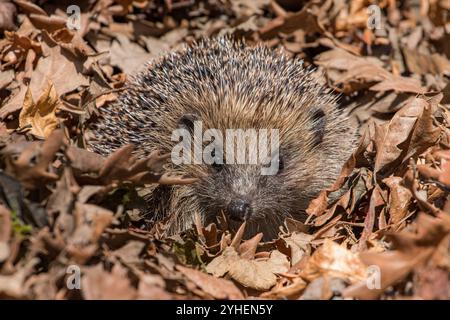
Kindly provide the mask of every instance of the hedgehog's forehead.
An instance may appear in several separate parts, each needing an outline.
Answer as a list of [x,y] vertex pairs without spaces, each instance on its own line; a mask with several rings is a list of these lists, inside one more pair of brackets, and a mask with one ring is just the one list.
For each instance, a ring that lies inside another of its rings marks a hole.
[[300,119],[297,121],[290,121],[285,117],[284,119],[271,117],[258,116],[252,117],[238,116],[218,117],[216,114],[213,118],[207,115],[197,120],[200,125],[203,132],[210,129],[215,129],[219,131],[224,135],[228,133],[240,130],[246,132],[255,131],[259,134],[265,132],[270,136],[274,132],[276,131],[280,139],[288,137],[297,132],[307,128],[308,126],[300,124],[306,121],[305,119]]

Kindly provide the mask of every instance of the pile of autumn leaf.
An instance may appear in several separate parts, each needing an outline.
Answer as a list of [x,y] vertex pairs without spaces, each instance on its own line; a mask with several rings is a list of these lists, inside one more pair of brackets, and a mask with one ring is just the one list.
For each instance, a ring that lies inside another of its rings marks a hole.
[[[383,28],[375,31],[367,27],[369,1],[350,1],[345,5],[340,1],[189,1],[89,1],[81,10],[81,30],[68,30],[66,8],[54,1],[47,1],[41,6],[33,1],[0,1],[0,29],[5,30],[0,42],[0,297],[38,299],[171,299],[196,298],[235,299],[250,298],[326,299],[335,298],[386,299],[405,298],[450,299],[450,243],[450,128],[449,124],[450,72],[448,1],[422,1],[421,7],[401,6],[393,0],[381,2]],[[106,158],[84,149],[88,123],[96,120],[97,110],[116,100],[128,74],[140,68],[145,61],[193,40],[223,33],[231,33],[252,43],[264,40],[268,46],[282,47],[290,54],[318,67],[317,71],[324,74],[329,86],[342,93],[342,106],[352,111],[354,123],[370,122],[336,182],[310,203],[307,222],[287,219],[277,240],[263,243],[261,233],[250,239],[242,239],[245,224],[238,230],[229,230],[223,217],[207,227],[197,223],[188,231],[169,238],[161,236],[165,224],[154,224],[148,219],[143,198],[146,185],[156,183],[166,184],[191,183],[190,179],[172,175],[162,169],[168,155],[153,153],[143,160],[133,157],[133,146],[125,146]],[[73,289],[73,273],[81,271],[80,289]],[[337,203],[328,202],[328,195],[343,189]]]

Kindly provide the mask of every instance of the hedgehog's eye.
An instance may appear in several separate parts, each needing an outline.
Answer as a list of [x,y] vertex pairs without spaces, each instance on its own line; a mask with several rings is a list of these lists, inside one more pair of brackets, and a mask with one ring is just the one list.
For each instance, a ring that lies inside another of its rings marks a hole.
[[178,123],[179,127],[186,129],[190,132],[192,133],[194,129],[194,123],[197,119],[198,118],[197,115],[193,114],[185,114],[179,118]]
[[218,172],[222,171],[222,170],[224,166],[225,165],[221,164],[215,162],[211,164],[212,168],[216,171]]
[[313,131],[313,143],[315,146],[319,145],[322,141],[325,133],[326,123],[326,119],[324,111],[322,109],[318,108],[319,109],[315,109],[312,115],[312,119],[314,124]]
[[[218,172],[222,170],[223,168],[223,158],[221,160],[221,157],[216,157],[216,152],[215,154],[216,149],[213,149],[211,153],[211,155],[214,159],[214,161],[211,165],[214,170]],[[223,157],[223,155],[221,156]]]
[[284,168],[284,160],[282,156],[279,156],[278,159],[278,173],[280,173]]

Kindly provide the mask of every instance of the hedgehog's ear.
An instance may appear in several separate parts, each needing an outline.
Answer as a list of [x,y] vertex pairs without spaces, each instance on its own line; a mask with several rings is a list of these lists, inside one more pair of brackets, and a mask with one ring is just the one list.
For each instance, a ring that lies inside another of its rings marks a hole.
[[313,112],[311,117],[314,124],[313,127],[313,142],[314,146],[316,146],[320,144],[323,140],[324,134],[325,134],[326,124],[326,117],[325,112],[320,108],[316,108]]
[[197,115],[193,114],[185,114],[181,116],[178,121],[178,126],[181,128],[186,129],[190,132],[192,133],[194,129],[194,122],[198,119]]

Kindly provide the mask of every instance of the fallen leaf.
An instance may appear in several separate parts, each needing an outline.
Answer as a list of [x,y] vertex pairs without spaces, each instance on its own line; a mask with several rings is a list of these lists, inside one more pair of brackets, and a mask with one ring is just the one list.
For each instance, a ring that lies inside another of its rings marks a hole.
[[36,102],[33,99],[31,91],[28,87],[25,97],[23,107],[19,116],[19,123],[20,127],[25,127],[30,124],[31,129],[29,132],[34,135],[41,138],[45,138],[49,137],[53,130],[58,126],[59,122],[55,114],[57,108],[59,103],[55,88],[52,83],[49,82],[47,87]]
[[14,20],[17,12],[16,8],[14,4],[8,1],[3,0],[1,1],[0,2],[0,30],[12,30],[14,29],[16,25]]
[[162,277],[153,274],[151,275],[145,275],[140,278],[138,289],[138,294],[137,299],[154,300],[168,300],[173,299],[172,295],[167,292]]
[[0,297],[8,298],[23,299],[27,298],[27,293],[25,288],[24,283],[32,271],[34,267],[38,262],[38,258],[34,258],[30,260],[15,273],[11,275],[0,275]]
[[340,278],[353,283],[366,279],[366,267],[356,254],[348,250],[342,246],[326,238],[323,245],[316,250],[306,264],[300,275],[305,279],[311,281],[320,277],[331,277]]
[[302,233],[294,233],[288,237],[284,238],[283,239],[288,247],[290,247],[291,255],[291,264],[294,265],[298,263],[304,256],[309,256],[311,253],[311,247],[310,243],[313,238],[313,235]]
[[428,103],[423,99],[419,98],[415,98],[396,113],[390,122],[384,125],[376,127],[375,143],[377,151],[374,168],[375,172],[384,176],[388,174],[400,164],[407,162],[410,158],[418,155],[436,142],[440,134],[440,129],[433,124],[433,116],[436,106]]
[[406,230],[398,234],[390,233],[394,246],[393,250],[380,253],[365,252],[360,254],[361,260],[368,266],[374,266],[380,270],[379,276],[380,286],[377,288],[369,288],[365,282],[355,284],[344,291],[344,296],[362,299],[373,299],[379,296],[388,287],[397,283],[408,275],[413,270],[417,267],[422,265],[426,262],[436,249],[438,245],[450,231],[450,218],[443,216],[440,218],[434,218],[423,213],[421,213],[416,221],[415,225],[417,229],[417,234]]
[[212,274],[216,277],[221,277],[225,275],[230,269],[233,263],[241,259],[238,254],[233,247],[227,247],[219,256],[214,259],[207,265],[206,270],[207,272]]
[[24,184],[25,188],[33,189],[38,188],[45,181],[54,181],[58,179],[58,175],[55,173],[50,171],[49,168],[50,163],[54,160],[56,152],[64,145],[64,133],[60,130],[54,130],[45,142],[19,142],[15,144],[11,144],[4,148],[1,152],[6,159],[6,172],[15,177]]
[[26,94],[30,90],[32,98],[40,97],[48,88],[50,82],[53,86],[57,94],[57,98],[81,86],[85,86],[89,85],[89,81],[87,77],[80,72],[83,70],[83,62],[64,52],[64,49],[57,45],[51,45],[52,41],[43,33],[44,42],[41,42],[43,55],[38,61],[36,67],[31,75],[31,80],[29,86],[21,83],[20,89],[0,110],[0,119],[4,119],[8,115],[21,109]]
[[116,35],[116,41],[113,42],[110,49],[111,60],[111,64],[120,67],[125,73],[129,74],[133,74],[142,69],[146,62],[148,62],[152,56],[151,54],[147,52],[140,46],[130,41],[129,38],[123,35]]
[[233,247],[227,247],[222,254],[211,261],[206,268],[207,272],[212,274],[217,277],[223,276],[227,273],[235,280],[245,286],[259,290],[267,290],[275,285],[277,278],[274,273],[286,272],[289,268],[289,263],[284,255],[277,251],[273,251],[273,255],[271,255],[269,259],[264,261],[252,260],[241,258]]
[[390,190],[389,199],[389,225],[397,226],[407,215],[409,213],[408,208],[411,204],[412,199],[412,195],[410,191],[405,187],[401,185],[402,181],[402,178],[393,176],[382,180],[388,186]]
[[414,278],[415,295],[425,300],[450,300],[450,282],[448,279],[448,272],[442,269],[434,267],[422,267],[424,268],[419,268],[415,271]]
[[113,252],[112,254],[120,258],[121,261],[125,264],[135,264],[135,265],[141,262],[141,258],[139,256],[142,252],[145,246],[145,243],[140,241],[130,240],[132,241],[127,242],[125,245],[118,249]]
[[288,34],[300,29],[304,30],[307,33],[321,32],[322,30],[317,22],[317,17],[312,14],[310,10],[310,5],[306,5],[299,11],[295,13],[290,12],[283,16],[278,17],[271,21],[259,31],[262,40],[272,38],[276,36],[280,33]]
[[10,254],[9,241],[11,236],[12,230],[12,225],[11,221],[10,212],[7,208],[2,205],[0,205],[0,263],[4,261],[8,258]]
[[257,290],[267,290],[274,286],[276,283],[277,278],[273,272],[267,268],[267,264],[262,261],[256,261],[240,259],[233,263],[228,271],[229,275],[235,280],[240,283],[244,286],[256,289]]
[[135,298],[137,294],[136,290],[132,287],[128,278],[126,269],[125,269],[118,264],[115,264],[110,272],[106,271],[101,264],[97,264],[96,266],[83,268],[83,275],[81,281],[81,290],[85,299],[90,300],[122,300]]
[[216,299],[244,299],[243,295],[235,285],[231,281],[214,277],[199,271],[178,265],[176,268],[186,276],[186,277],[193,282],[204,291]]

